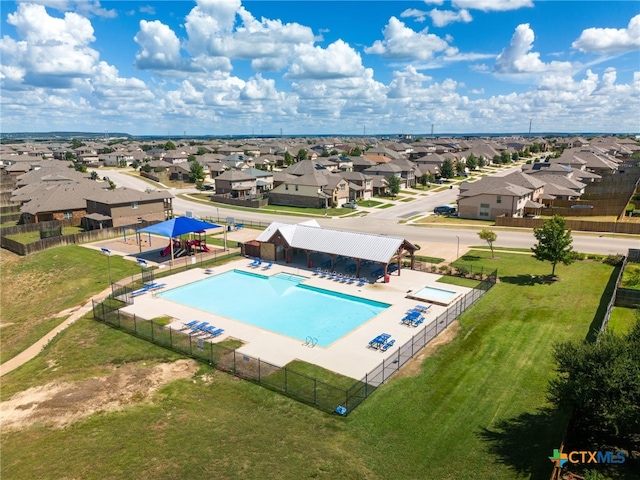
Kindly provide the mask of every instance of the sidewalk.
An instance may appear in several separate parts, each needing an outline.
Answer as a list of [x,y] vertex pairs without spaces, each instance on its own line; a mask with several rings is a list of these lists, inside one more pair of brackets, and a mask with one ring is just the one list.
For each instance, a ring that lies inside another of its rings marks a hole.
[[92,306],[92,300],[100,301],[108,296],[111,292],[111,286],[103,291],[91,297],[83,304],[61,312],[63,314],[68,311],[72,312],[70,317],[64,322],[53,329],[43,337],[26,349],[11,359],[0,365],[0,377],[14,370],[37,356],[42,350],[53,338],[91,310]]

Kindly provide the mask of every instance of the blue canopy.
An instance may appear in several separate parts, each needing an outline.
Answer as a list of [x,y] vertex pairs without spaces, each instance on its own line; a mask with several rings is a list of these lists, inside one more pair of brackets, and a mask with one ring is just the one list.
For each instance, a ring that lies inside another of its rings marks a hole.
[[182,236],[180,235],[221,227],[220,225],[215,224],[184,216],[182,217],[178,217],[144,228],[137,230],[140,232],[150,233],[172,238]]

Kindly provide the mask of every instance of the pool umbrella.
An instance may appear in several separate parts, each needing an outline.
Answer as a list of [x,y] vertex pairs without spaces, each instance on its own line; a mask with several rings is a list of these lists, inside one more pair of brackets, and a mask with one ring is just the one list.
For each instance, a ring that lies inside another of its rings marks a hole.
[[147,227],[137,230],[139,232],[146,232],[156,234],[170,238],[171,254],[171,261],[173,264],[174,256],[173,243],[172,239],[188,233],[192,233],[209,229],[218,228],[222,227],[216,224],[195,219],[195,218],[181,216],[183,217],[176,217],[172,219]]

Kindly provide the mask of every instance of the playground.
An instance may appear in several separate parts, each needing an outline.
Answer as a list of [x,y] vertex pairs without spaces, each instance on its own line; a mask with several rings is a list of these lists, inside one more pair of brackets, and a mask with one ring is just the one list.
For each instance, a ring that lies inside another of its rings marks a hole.
[[[168,238],[163,236],[145,233],[136,234],[135,230],[131,229],[124,236],[83,245],[97,250],[106,249],[110,251],[112,255],[118,255],[131,258],[132,260],[143,259],[152,264],[161,265],[171,263],[171,245]],[[195,255],[198,259],[207,260],[228,252],[235,252],[240,244],[255,239],[258,231],[250,229],[241,229],[227,232],[226,237],[227,248],[225,251],[224,242],[207,243],[203,235],[199,238],[197,233],[173,239],[174,245],[174,260],[184,261],[184,259]],[[223,236],[222,231],[214,238],[222,240]]]

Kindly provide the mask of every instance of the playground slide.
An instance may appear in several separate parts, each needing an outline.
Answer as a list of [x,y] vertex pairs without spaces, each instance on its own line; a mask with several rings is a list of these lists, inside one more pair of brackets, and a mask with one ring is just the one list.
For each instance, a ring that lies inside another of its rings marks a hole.
[[205,252],[210,252],[210,248],[206,245],[202,244],[201,247],[201,249]]
[[170,253],[171,249],[171,245],[169,245],[163,249],[160,254],[162,257],[166,256]]

